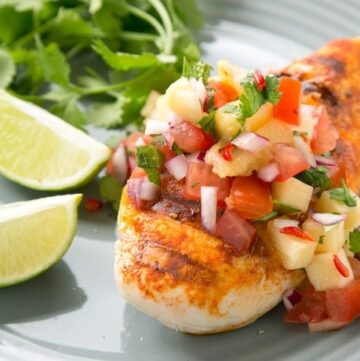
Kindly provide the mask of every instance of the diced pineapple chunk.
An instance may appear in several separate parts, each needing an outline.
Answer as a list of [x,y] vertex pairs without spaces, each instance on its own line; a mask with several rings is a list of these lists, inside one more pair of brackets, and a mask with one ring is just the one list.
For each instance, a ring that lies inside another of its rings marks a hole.
[[330,252],[335,253],[343,247],[345,243],[344,230],[344,223],[343,221],[331,226],[325,226],[321,224],[316,222],[313,219],[309,218],[303,223],[302,229],[314,237],[314,239],[319,242],[316,248],[316,252],[319,253]]
[[284,143],[293,144],[293,136],[292,131],[285,123],[275,119],[268,122],[263,126],[256,131],[256,133],[270,140],[271,144],[280,143]]
[[270,149],[266,148],[255,154],[239,149],[234,149],[232,153],[232,161],[228,161],[224,159],[220,151],[227,143],[220,141],[209,149],[205,158],[205,162],[213,166],[213,172],[223,178],[227,176],[233,177],[234,176],[250,176],[254,170],[258,170],[263,166],[269,163],[272,157]]
[[243,87],[241,86],[241,82],[247,75],[248,71],[245,69],[240,68],[232,64],[226,60],[222,60],[218,61],[217,66],[218,73],[221,79],[234,87],[240,96],[243,92]]
[[283,182],[273,182],[271,187],[272,193],[273,198],[283,204],[287,205],[305,212],[308,208],[313,192],[313,187],[306,184],[295,178],[290,178]]
[[168,88],[165,95],[167,102],[172,111],[179,115],[183,119],[187,121],[191,122],[195,124],[205,115],[202,109],[202,105],[198,96],[193,89],[190,84],[187,78],[182,77],[172,84]]
[[354,207],[349,207],[342,202],[335,200],[330,198],[330,191],[324,191],[321,195],[318,201],[315,203],[314,208],[317,212],[330,213],[337,213],[346,215],[345,223],[344,224],[345,232],[347,233],[360,225],[360,198],[356,196],[354,192],[350,191],[352,196],[356,198],[358,204]]
[[155,110],[156,108],[157,102],[160,96],[160,93],[154,90],[150,92],[148,96],[145,104],[141,110],[141,115],[145,118],[150,118],[152,114]]
[[262,105],[256,113],[251,117],[246,119],[245,128],[248,131],[256,131],[260,128],[262,127],[273,118],[273,106],[270,102],[266,102],[266,103]]
[[[318,291],[323,291],[327,289],[334,288],[341,288],[352,282],[354,279],[354,275],[346,255],[343,249],[341,249],[336,253],[331,252],[329,253],[322,253],[316,254],[311,262],[305,269],[310,282],[314,287]],[[338,269],[336,265],[334,260],[334,256],[337,256],[339,260],[342,264],[348,270],[348,275],[344,276]]]
[[181,117],[180,117],[172,111],[167,102],[167,97],[166,99],[165,95],[160,95],[157,100],[155,108],[153,112],[151,113],[150,118],[158,120],[166,121],[181,120]]
[[272,242],[279,255],[285,269],[292,270],[306,267],[311,261],[313,257],[317,243],[316,242],[307,240],[290,235],[285,234],[280,232],[280,229],[285,227],[284,222],[285,217],[282,217],[269,222],[267,228]]
[[241,126],[234,113],[228,113],[225,111],[228,104],[235,104],[238,102],[234,101],[229,103],[226,105],[218,109],[215,114],[215,125],[216,133],[219,138],[226,139],[230,139],[234,137],[240,130]]

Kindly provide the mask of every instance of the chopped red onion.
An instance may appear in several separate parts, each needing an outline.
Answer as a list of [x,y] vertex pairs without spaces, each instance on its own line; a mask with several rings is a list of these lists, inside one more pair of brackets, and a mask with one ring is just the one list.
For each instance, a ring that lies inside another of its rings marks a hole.
[[188,166],[188,162],[186,158],[183,154],[181,154],[171,159],[165,163],[165,167],[174,178],[179,181],[180,180],[186,177],[187,173]]
[[263,167],[257,171],[257,174],[259,178],[265,182],[272,182],[279,174],[279,167],[277,163],[275,162],[273,162]]
[[300,302],[302,297],[301,296],[295,289],[290,289],[286,291],[283,296],[283,301],[284,305],[288,311],[293,309],[296,304]]
[[207,96],[207,92],[203,82],[201,79],[190,78],[189,81],[189,83],[192,89],[200,100],[202,107],[204,104]]
[[252,132],[244,132],[234,139],[231,143],[238,147],[242,149],[253,153],[257,153],[258,152],[264,148],[270,143],[268,139],[257,134]]
[[206,153],[202,151],[200,152],[199,153],[197,157],[198,160],[203,162],[204,160],[205,162],[205,157]]
[[147,177],[137,178],[129,179],[127,183],[128,189],[128,193],[130,197],[135,203],[137,207],[141,207],[141,201],[155,201],[159,198],[160,192],[160,188],[153,183],[149,181]]
[[311,216],[312,219],[316,222],[325,226],[329,226],[334,225],[343,221],[346,219],[346,215],[344,215],[340,214],[340,215],[329,213],[313,213]]
[[318,165],[333,166],[337,166],[337,164],[335,160],[330,158],[327,158],[322,156],[316,155],[315,158],[316,162]]
[[201,186],[201,219],[203,227],[211,234],[215,234],[216,230],[216,226],[217,204],[217,192],[218,188],[216,187],[205,186]]
[[189,163],[193,163],[193,162],[197,163],[199,162],[203,162],[205,158],[205,152],[199,152],[201,151],[193,153],[187,155],[186,158]]
[[154,119],[147,119],[146,124],[145,130],[145,134],[150,135],[156,134],[160,134],[165,132],[169,130],[169,123],[166,121]]
[[112,156],[111,161],[113,165],[113,174],[114,176],[122,186],[126,181],[129,175],[129,173],[127,155],[126,147],[124,145],[120,144],[116,149]]
[[316,161],[314,156],[309,145],[308,144],[301,136],[294,136],[294,145],[297,150],[303,155],[306,160],[312,167],[316,167]]
[[170,132],[171,131],[167,131],[163,133],[163,135],[167,143],[169,149],[172,150],[174,142],[174,138]]

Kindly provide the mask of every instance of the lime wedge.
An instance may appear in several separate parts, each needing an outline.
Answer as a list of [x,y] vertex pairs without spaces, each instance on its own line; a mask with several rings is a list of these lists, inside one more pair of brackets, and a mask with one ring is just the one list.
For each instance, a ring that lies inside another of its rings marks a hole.
[[13,181],[33,189],[50,191],[72,189],[84,184],[97,174],[110,156],[110,149],[102,144],[38,106],[21,100],[0,89],[0,173]]
[[69,247],[75,235],[77,223],[77,208],[83,196],[79,194],[50,197],[24,202],[1,205],[0,210],[0,287],[10,286],[34,277],[47,269],[61,258]]

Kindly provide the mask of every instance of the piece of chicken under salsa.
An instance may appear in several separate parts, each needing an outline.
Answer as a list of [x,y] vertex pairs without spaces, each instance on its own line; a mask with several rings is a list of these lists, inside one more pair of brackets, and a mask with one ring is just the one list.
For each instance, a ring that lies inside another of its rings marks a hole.
[[[307,279],[294,289],[303,277],[299,275],[282,296],[287,310],[285,320],[289,322],[308,323],[310,331],[321,331],[341,328],[354,320],[360,313],[360,263],[353,255],[360,250],[360,200],[346,183],[346,168],[339,157],[333,156],[339,135],[328,114],[327,107],[318,100],[304,96],[300,79],[285,75],[262,74],[259,70],[246,71],[225,61],[219,61],[217,76],[210,76],[211,67],[202,63],[190,64],[185,62],[183,76],[169,87],[164,95],[152,92],[143,111],[145,118],[145,133],[135,133],[120,144],[115,154],[123,151],[131,175],[127,182],[127,196],[135,210],[168,216],[180,226],[187,224],[219,240],[233,262],[242,257],[256,256],[260,238],[266,240],[266,248],[271,250],[286,271],[304,270]],[[115,174],[116,167],[124,165],[113,157],[108,167],[109,174]],[[159,257],[155,261],[161,273],[162,253],[155,253],[151,257]],[[238,327],[239,323],[223,328],[214,326],[213,332]],[[171,326],[187,332],[202,333],[175,324]],[[140,309],[145,308],[127,296]],[[151,237],[148,231],[142,238]]]

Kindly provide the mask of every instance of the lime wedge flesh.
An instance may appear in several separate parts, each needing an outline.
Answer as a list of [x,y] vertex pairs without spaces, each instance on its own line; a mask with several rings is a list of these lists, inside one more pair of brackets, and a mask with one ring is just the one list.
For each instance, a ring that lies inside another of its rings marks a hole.
[[0,210],[0,287],[10,286],[34,277],[47,269],[61,259],[71,244],[76,232],[77,222],[77,208],[83,195],[75,194],[50,197],[24,202],[1,205]]
[[0,173],[14,181],[30,188],[49,191],[70,189],[75,188],[85,183],[98,173],[110,156],[109,148],[93,139],[81,131],[68,124],[45,110],[37,106],[14,97],[0,89]]

